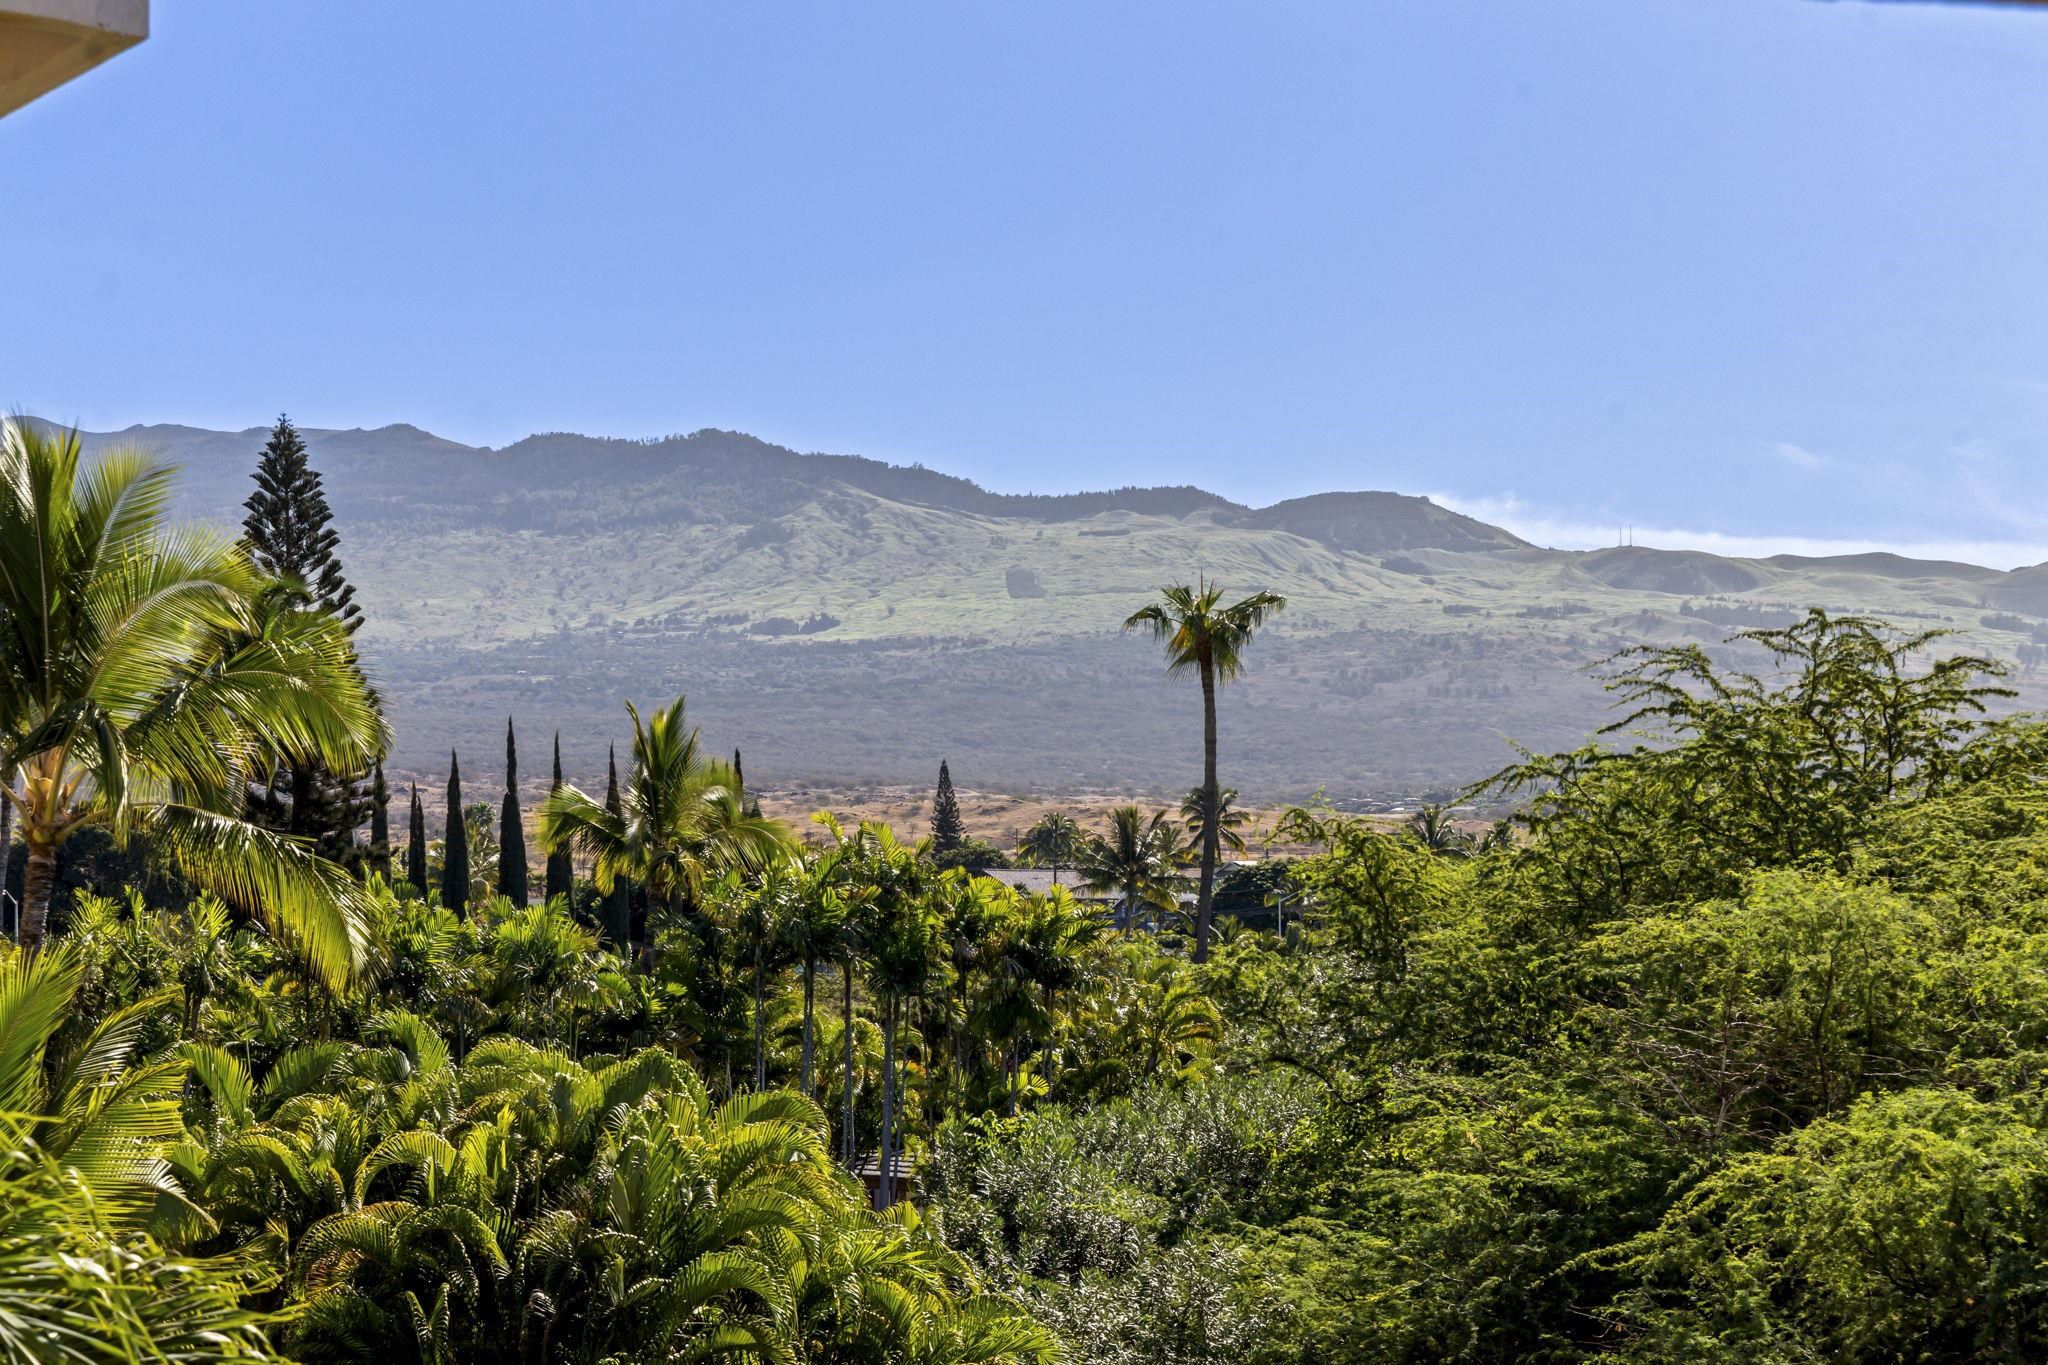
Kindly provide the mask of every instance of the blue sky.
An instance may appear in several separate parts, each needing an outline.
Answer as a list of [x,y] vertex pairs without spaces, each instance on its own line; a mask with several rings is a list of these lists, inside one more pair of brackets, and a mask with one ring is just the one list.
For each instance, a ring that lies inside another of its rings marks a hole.
[[1747,550],[1876,544],[2010,565],[2048,557],[2048,14],[2003,8],[1788,0],[1162,4],[159,4],[145,45],[0,123],[11,321],[0,344],[0,403],[102,429],[158,420],[243,428],[287,409],[308,426],[407,422],[484,445],[551,428],[630,436],[731,426],[798,447],[921,461],[1012,491],[1192,481],[1252,503],[1336,487],[1423,491],[1556,544],[1606,543],[1628,521],[1641,541]]

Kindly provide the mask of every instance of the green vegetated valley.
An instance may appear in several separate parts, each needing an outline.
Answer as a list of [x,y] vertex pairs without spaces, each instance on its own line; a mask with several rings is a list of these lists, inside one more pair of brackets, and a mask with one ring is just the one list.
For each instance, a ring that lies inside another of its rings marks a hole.
[[[563,728],[572,776],[601,778],[605,737],[620,738],[618,699],[688,692],[701,722],[749,755],[763,784],[927,782],[939,756],[973,754],[962,780],[1023,790],[1179,793],[1193,780],[1177,691],[1115,629],[1132,599],[1198,571],[1237,590],[1275,590],[1292,602],[1249,663],[1259,677],[1225,738],[1235,784],[1258,800],[1447,793],[1512,757],[1510,743],[1567,748],[1604,720],[1606,700],[1590,667],[1625,644],[1696,642],[1715,649],[1734,629],[1785,623],[1813,605],[1956,630],[1971,648],[2026,667],[2013,682],[2036,700],[2031,664],[2048,643],[2048,577],[1878,555],[1760,561],[1628,547],[1579,554],[1546,550],[1413,496],[1335,492],[1254,510],[1191,487],[1040,496],[999,495],[938,471],[793,451],[724,431],[643,443],[551,434],[484,451],[401,427],[307,432],[366,612],[361,649],[388,693],[396,769],[438,773],[450,747],[477,748],[507,713],[535,734]],[[161,426],[86,438],[87,449],[137,442],[184,466],[179,507],[189,516],[234,522],[264,430],[230,433]]]
[[[1404,827],[1307,801],[1260,828],[1234,807],[1254,723],[1302,664],[1374,614],[1406,612],[1402,629],[1456,643],[1433,597],[1476,591],[1235,510],[1093,512],[1040,527],[1056,543],[1127,517],[1130,582],[1033,567],[1046,597],[981,595],[1102,630],[1153,675],[1183,792],[1093,824],[1048,815],[1015,850],[966,839],[946,771],[920,830],[845,824],[825,811],[805,830],[762,815],[730,735],[670,688],[612,692],[602,710],[619,743],[593,776],[562,768],[545,729],[516,722],[474,681],[488,739],[433,767],[448,820],[387,779],[419,683],[373,665],[474,631],[470,649],[514,647],[420,479],[417,562],[461,609],[401,605],[398,578],[356,599],[310,448],[286,423],[213,513],[245,504],[237,532],[194,528],[167,473],[134,453],[88,454],[63,434],[15,423],[0,442],[0,845],[21,914],[0,952],[0,1356],[14,1361],[1325,1363],[1326,1361],[2025,1361],[2048,1355],[2048,725],[2013,713],[2009,664],[1979,644],[2018,627],[1972,624],[1963,636],[1820,608],[1783,620],[1664,614],[1591,682],[1607,706],[1558,743],[1476,768],[1475,794],[1513,813],[1486,829],[1431,806]],[[749,619],[732,644],[784,658],[889,639],[886,593],[869,602],[772,598],[766,585],[722,610]],[[615,564],[650,602],[671,591],[688,641],[716,639],[718,606],[701,580],[661,586]],[[1034,522],[894,502],[893,522],[1035,538]],[[973,617],[905,566],[903,610],[935,632]],[[1200,572],[1269,540],[1300,559],[1217,590]],[[754,644],[759,612],[827,611],[842,623]],[[1333,714],[1265,760],[1352,740]],[[615,646],[612,625],[563,620],[544,639]],[[1438,554],[1525,556],[1528,573],[1590,574],[1521,546]],[[923,753],[907,709],[872,739]],[[705,522],[648,552],[752,531]],[[1049,765],[1072,761],[1058,729],[1033,740]],[[1785,568],[1772,591],[1797,593],[1812,568]]]

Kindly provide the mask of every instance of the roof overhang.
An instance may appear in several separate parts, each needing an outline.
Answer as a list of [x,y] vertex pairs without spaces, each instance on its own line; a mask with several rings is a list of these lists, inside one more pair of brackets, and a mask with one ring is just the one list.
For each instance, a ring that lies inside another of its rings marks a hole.
[[148,33],[148,0],[0,0],[0,115],[7,114],[145,39]]

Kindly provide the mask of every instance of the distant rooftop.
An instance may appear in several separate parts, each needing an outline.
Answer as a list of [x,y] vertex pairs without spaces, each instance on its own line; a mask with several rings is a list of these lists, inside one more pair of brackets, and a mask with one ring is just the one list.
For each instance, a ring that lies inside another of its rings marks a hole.
[[[983,871],[982,875],[1008,886],[1019,887],[1028,894],[1045,895],[1054,884],[1054,872],[1047,868],[992,868]],[[1080,899],[1097,899],[1097,895],[1078,886],[1071,868],[1060,871],[1059,883]]]
[[4,116],[143,40],[148,34],[148,0],[0,0],[0,116]]

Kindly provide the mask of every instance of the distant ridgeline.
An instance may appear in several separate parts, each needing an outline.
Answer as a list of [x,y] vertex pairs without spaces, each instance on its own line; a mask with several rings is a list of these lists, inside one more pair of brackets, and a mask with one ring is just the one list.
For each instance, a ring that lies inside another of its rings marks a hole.
[[[1958,631],[1963,645],[2013,663],[2024,705],[2041,703],[2033,671],[2048,655],[2048,565],[2011,572],[1883,554],[1745,559],[1628,545],[1587,552],[1550,551],[1418,496],[1334,491],[1254,509],[1188,485],[1062,494],[1003,494],[936,470],[847,455],[804,454],[725,430],[636,442],[549,432],[489,451],[398,424],[374,430],[304,432],[333,504],[366,619],[360,640],[399,730],[394,769],[427,769],[452,746],[483,748],[505,716],[592,739],[564,761],[588,777],[617,696],[686,693],[706,725],[743,743],[758,783],[920,781],[942,751],[981,786],[1185,792],[1199,757],[1180,723],[1187,700],[1117,628],[1130,603],[1164,582],[1205,574],[1235,589],[1281,591],[1293,606],[1248,656],[1248,679],[1225,703],[1224,763],[1249,800],[1303,795],[1321,784],[1334,796],[1443,795],[1507,762],[1511,741],[1543,748],[1575,743],[1609,716],[1589,665],[1630,644],[1695,640],[1717,648],[1734,631],[1785,622],[1812,604]],[[234,521],[264,434],[150,425],[88,440],[142,444],[183,465],[181,513]]]

